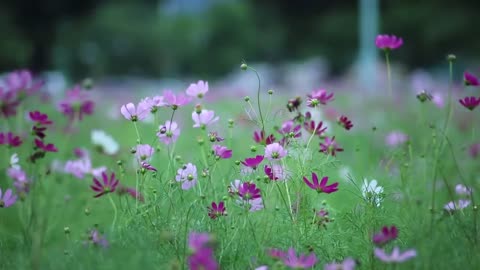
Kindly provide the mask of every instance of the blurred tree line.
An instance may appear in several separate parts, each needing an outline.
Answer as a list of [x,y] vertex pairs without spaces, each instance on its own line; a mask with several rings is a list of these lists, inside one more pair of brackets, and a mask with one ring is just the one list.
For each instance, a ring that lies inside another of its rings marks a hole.
[[[223,75],[239,65],[242,59],[253,61],[267,61],[274,64],[292,60],[300,60],[318,56],[325,57],[331,65],[333,72],[338,72],[355,61],[358,47],[358,0],[335,1],[327,0],[205,0],[209,8],[195,12],[180,12],[170,13],[163,10],[166,0],[91,0],[75,1],[53,0],[1,0],[0,5],[0,29],[4,37],[0,45],[0,70],[29,67],[37,71],[56,69],[64,70],[76,79],[87,75],[100,76],[107,74],[122,74],[162,76],[195,74],[204,78],[212,78]],[[409,66],[431,67],[441,63],[447,53],[454,53],[473,62],[480,57],[480,29],[477,25],[480,1],[476,0],[451,1],[443,0],[406,0],[398,1],[379,0],[381,19],[379,33],[392,33],[404,37],[405,44],[395,57]]]

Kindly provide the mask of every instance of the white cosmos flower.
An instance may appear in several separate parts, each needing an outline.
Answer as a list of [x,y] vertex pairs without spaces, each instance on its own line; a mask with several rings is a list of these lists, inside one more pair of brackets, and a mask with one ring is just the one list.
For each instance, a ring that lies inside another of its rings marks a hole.
[[384,197],[384,190],[382,186],[379,186],[377,180],[373,179],[369,183],[367,179],[364,179],[364,181],[362,187],[362,194],[366,201],[375,205],[379,207]]
[[92,130],[91,135],[91,139],[93,144],[101,147],[104,153],[109,154],[107,155],[112,155],[116,154],[119,150],[119,144],[109,135],[102,130]]
[[20,165],[18,164],[19,160],[19,158],[17,154],[18,153],[15,153],[11,156],[10,161],[10,166],[11,168],[20,169]]

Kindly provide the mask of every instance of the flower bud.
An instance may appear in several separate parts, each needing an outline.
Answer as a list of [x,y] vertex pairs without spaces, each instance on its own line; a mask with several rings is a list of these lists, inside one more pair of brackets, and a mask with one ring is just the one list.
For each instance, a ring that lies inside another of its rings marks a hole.
[[246,63],[242,63],[240,67],[242,71],[248,70],[247,69],[248,67]]
[[195,107],[195,111],[197,114],[201,114],[202,110],[202,105],[201,104],[197,104]]
[[199,145],[203,145],[204,143],[204,139],[203,138],[199,138],[198,137],[197,142]]
[[250,101],[250,97],[249,96],[245,96],[244,99],[245,102],[249,102]]
[[241,164],[242,163],[238,160],[236,160],[235,163],[237,166]]
[[178,162],[180,162],[182,158],[180,155],[176,155],[175,157],[175,161]]
[[251,152],[256,152],[257,151],[257,147],[254,145],[253,144],[250,148]]
[[454,62],[456,59],[456,55],[452,54],[448,54],[450,55],[447,55],[447,61],[452,62]]
[[89,216],[90,214],[91,213],[89,208],[85,208],[84,212],[86,216]]
[[64,226],[64,232],[65,234],[69,234],[70,233],[70,229],[67,225],[65,228]]
[[269,91],[268,89],[268,94],[271,95],[274,93],[274,90],[270,89]]
[[87,90],[91,90],[93,87],[94,83],[92,79],[90,78],[85,78],[82,83],[83,88]]

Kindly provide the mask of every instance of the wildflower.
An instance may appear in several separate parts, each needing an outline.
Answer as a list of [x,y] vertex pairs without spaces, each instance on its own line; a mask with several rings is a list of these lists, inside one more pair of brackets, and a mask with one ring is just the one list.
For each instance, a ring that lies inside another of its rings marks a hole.
[[478,98],[477,98],[473,96],[469,96],[471,97],[466,97],[462,99],[459,100],[460,104],[471,111],[473,111],[479,104],[480,106],[480,97]]
[[322,89],[320,89],[315,91],[314,91],[310,94],[306,96],[308,96],[307,103],[306,103],[308,107],[316,107],[320,104],[325,105],[329,102],[333,100],[334,95],[333,93],[329,94],[327,94],[326,90]]
[[94,110],[94,102],[90,98],[88,92],[82,90],[80,86],[76,85],[74,88],[66,92],[66,96],[59,104],[58,108],[62,113],[70,118],[70,120],[74,120],[78,116],[78,120],[82,120],[84,114],[89,115],[93,114]]
[[323,177],[321,181],[319,183],[316,173],[312,172],[312,182],[311,182],[305,177],[303,177],[304,182],[312,189],[317,191],[319,193],[327,193],[327,194],[335,192],[338,190],[338,182],[336,182],[330,185],[327,185],[328,180],[328,176]]
[[85,175],[86,174],[90,173],[92,169],[91,166],[91,162],[89,157],[85,158],[84,158],[77,160],[70,160],[65,163],[64,172],[67,173],[74,175],[75,177],[79,179],[83,179]]
[[136,148],[135,155],[139,161],[144,161],[150,159],[154,152],[154,150],[150,145],[146,144],[140,144],[136,146]]
[[267,165],[264,166],[264,171],[266,175],[267,175],[269,179],[274,181],[279,180],[286,180],[287,176],[287,174],[284,169],[281,165],[274,164],[273,163],[271,167]]
[[195,252],[205,247],[207,247],[211,240],[211,236],[207,233],[203,233],[191,232],[188,237],[188,245],[192,252]]
[[280,259],[280,260],[286,256],[286,252],[285,252],[282,250],[273,248],[268,250],[268,255],[273,258],[276,259]]
[[409,139],[408,135],[400,131],[391,131],[385,138],[385,143],[389,146],[394,147],[404,143]]
[[211,111],[203,109],[198,115],[197,111],[192,113],[192,118],[195,123],[193,127],[197,128],[199,127],[203,129],[208,126],[218,121],[220,117],[216,116],[215,118],[215,114],[214,111]]
[[378,35],[375,40],[375,44],[377,48],[382,49],[387,51],[396,49],[402,46],[403,44],[403,39],[398,37],[394,35],[387,35],[383,34],[385,35]]
[[286,150],[278,143],[271,143],[273,144],[268,144],[265,149],[265,153],[264,155],[267,159],[272,160],[279,160],[287,155],[287,150]]
[[221,216],[226,216],[226,209],[223,201],[220,201],[218,205],[214,202],[211,203],[211,207],[208,207],[208,215],[211,219],[215,219]]
[[5,190],[5,191],[2,198],[2,191],[0,188],[0,208],[7,208],[11,206],[16,202],[17,198],[17,196],[13,194],[12,190],[10,189]]
[[29,112],[29,116],[32,121],[36,122],[37,125],[49,125],[53,123],[52,121],[48,119],[48,115],[46,114],[44,114],[38,111],[31,111],[33,112]]
[[336,152],[341,152],[345,150],[339,146],[335,140],[335,136],[334,136],[331,138],[326,136],[323,143],[320,143],[320,148],[319,152],[322,152],[326,154],[331,154],[332,156],[336,156]]
[[461,210],[467,207],[471,204],[471,201],[469,200],[461,199],[457,201],[452,201],[447,203],[444,207],[444,210],[448,212],[453,212],[457,210]]
[[455,186],[455,190],[458,195],[471,195],[472,191],[472,189],[462,184],[458,184]]
[[194,270],[217,270],[218,268],[218,264],[215,259],[213,255],[213,251],[212,248],[203,248],[188,257],[188,261],[189,269]]
[[197,170],[196,166],[191,163],[189,163],[177,170],[176,181],[178,182],[182,182],[182,190],[186,190],[190,189],[196,185],[197,181]]
[[94,230],[91,230],[88,237],[91,242],[94,246],[100,246],[104,248],[107,248],[109,244],[104,235],[101,235],[99,231],[96,229],[92,229]]
[[384,262],[389,263],[401,263],[409,260],[417,256],[416,250],[412,249],[407,250],[402,253],[400,251],[399,247],[394,247],[392,252],[391,254],[387,254],[384,250],[379,248],[375,248],[374,253],[377,258]]
[[365,178],[362,187],[362,194],[366,201],[375,205],[379,207],[382,201],[384,196],[383,191],[384,191],[383,187],[379,186],[377,180],[374,179],[369,182]]
[[356,263],[354,259],[350,258],[346,258],[343,262],[339,263],[331,263],[327,264],[324,266],[324,270],[354,270],[356,265]]
[[296,97],[296,98],[288,100],[287,107],[287,109],[290,111],[288,112],[292,112],[299,109],[300,106],[302,101],[301,98],[302,97]]
[[147,162],[146,161],[142,161],[141,163],[141,167],[147,170],[154,171],[155,171],[156,173],[157,169]]
[[277,131],[282,135],[287,136],[292,135],[291,137],[297,138],[301,136],[301,130],[300,132],[301,126],[299,125],[294,126],[294,122],[292,120],[288,120],[283,123],[281,129]]
[[139,103],[139,104],[136,108],[133,103],[129,103],[121,106],[121,114],[128,120],[132,121],[132,122],[145,120],[144,119],[149,115],[150,110],[148,106],[147,105],[143,103]]
[[282,259],[284,264],[285,265],[292,268],[299,269],[305,269],[313,267],[316,263],[317,259],[314,253],[309,254],[311,255],[306,256],[303,254],[301,254],[297,257],[295,250],[293,248],[289,248],[287,253],[286,254]]
[[1,86],[0,88],[0,115],[2,115],[6,118],[17,115],[16,114],[16,110],[19,105],[20,105],[20,101],[17,97],[16,92],[12,91],[4,90]]
[[220,142],[224,140],[224,138],[220,137],[217,132],[210,132],[208,136],[209,136],[209,140],[212,142]]
[[134,188],[128,187],[120,186],[118,190],[118,194],[120,195],[127,194],[134,198],[135,199],[141,202],[144,202],[144,198],[143,195]]
[[35,140],[35,146],[45,152],[58,152],[58,150],[55,146],[54,144],[48,143],[50,144],[45,144],[42,140],[36,139]]
[[480,153],[480,143],[477,143],[470,145],[469,149],[469,153],[472,158],[476,158]]
[[220,158],[225,159],[231,158],[232,154],[232,150],[228,149],[227,147],[219,145],[213,145],[212,148],[214,152],[215,156],[216,156]]
[[201,80],[200,80],[195,84],[195,83],[189,84],[191,85],[187,88],[186,93],[189,96],[194,97],[203,98],[206,93],[207,93],[209,89],[208,82],[205,82]]
[[5,133],[0,132],[0,145],[7,145],[11,147],[17,147],[21,145],[22,143],[22,141],[20,137],[15,135],[11,132]]
[[166,121],[165,125],[161,125],[159,128],[159,132],[157,132],[157,136],[161,142],[162,141],[164,144],[168,145],[175,142],[178,138],[180,134],[180,128],[179,128],[177,123],[175,122]]
[[381,231],[373,235],[372,240],[374,244],[378,246],[382,246],[391,241],[395,240],[398,236],[398,230],[396,226],[390,226],[392,227],[384,226]]
[[10,157],[10,162],[9,167],[12,168],[16,169],[20,169],[20,165],[18,165],[19,159],[18,155],[19,154],[15,153]]
[[164,103],[165,102],[167,106],[169,106],[174,110],[175,110],[179,107],[183,106],[189,103],[191,100],[190,98],[181,93],[176,96],[171,90],[165,90],[163,95],[164,99]]
[[251,158],[247,158],[243,161],[240,162],[245,166],[249,167],[255,170],[260,163],[264,160],[264,156],[260,155],[256,155],[258,156]]
[[43,82],[39,81],[35,82],[31,73],[29,70],[18,70],[12,72],[7,75],[5,82],[8,89],[18,95],[22,98],[21,96],[30,95],[39,90],[43,86]]
[[311,121],[305,121],[304,124],[304,129],[311,134],[316,134],[314,135],[320,136],[326,131],[327,127],[322,128],[323,126],[323,122],[321,121],[316,125],[314,120],[309,120]]
[[343,115],[339,118],[338,123],[339,125],[343,127],[347,130],[350,130],[353,126],[352,121],[351,123],[351,119],[350,121],[346,116]]
[[272,144],[275,140],[275,138],[273,134],[272,134],[265,138],[265,132],[263,131],[257,132],[259,131],[254,131],[253,138],[256,143],[267,145]]
[[263,209],[263,201],[261,197],[261,193],[254,183],[247,182],[243,183],[239,180],[235,180],[229,187],[229,193],[233,196],[238,195],[241,199],[236,201],[238,204],[245,207],[251,212],[259,211],[259,210]]
[[91,133],[91,138],[92,144],[93,144],[98,147],[101,151],[102,152],[108,155],[113,155],[119,152],[119,145],[118,143],[113,137],[102,130],[92,130]]
[[238,191],[239,196],[245,200],[249,200],[259,198],[261,197],[260,189],[258,189],[254,183],[253,183],[246,182],[239,186]]
[[112,172],[109,178],[106,172],[102,172],[102,175],[103,183],[99,181],[95,176],[93,179],[93,185],[90,186],[93,191],[97,193],[94,197],[95,199],[104,195],[115,191],[118,184],[119,184],[119,180],[115,179],[115,174]]
[[316,215],[318,219],[315,223],[320,227],[320,226],[326,228],[327,224],[333,221],[334,220],[329,217],[329,213],[326,208],[321,208],[320,210],[316,212]]
[[465,71],[464,74],[464,84],[467,86],[479,86],[480,84],[479,79],[477,77],[470,73]]
[[14,180],[14,184],[13,184],[17,191],[17,193],[28,193],[30,189],[30,181],[27,177],[27,175],[19,166],[18,168],[12,167],[7,170],[7,175]]

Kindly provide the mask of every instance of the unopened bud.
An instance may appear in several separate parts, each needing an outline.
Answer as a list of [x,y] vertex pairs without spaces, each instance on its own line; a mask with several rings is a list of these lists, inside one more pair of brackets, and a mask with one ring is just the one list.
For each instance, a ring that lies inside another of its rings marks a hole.
[[93,87],[94,83],[92,79],[91,78],[87,78],[83,80],[82,84],[83,88],[87,90],[91,90]]
[[68,227],[64,227],[64,232],[65,234],[69,234],[70,232],[70,228],[67,226]]
[[274,93],[274,90],[270,89],[269,91],[268,89],[268,94],[271,95]]
[[249,96],[245,96],[244,99],[245,102],[249,102],[250,101],[250,97]]
[[247,70],[248,67],[246,63],[242,63],[240,67],[242,71],[243,69],[243,71]]
[[452,62],[456,60],[456,55],[452,54],[448,54],[450,55],[447,55],[447,61]]
[[257,151],[257,147],[254,145],[253,144],[250,148],[251,152],[256,152]]

